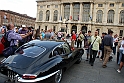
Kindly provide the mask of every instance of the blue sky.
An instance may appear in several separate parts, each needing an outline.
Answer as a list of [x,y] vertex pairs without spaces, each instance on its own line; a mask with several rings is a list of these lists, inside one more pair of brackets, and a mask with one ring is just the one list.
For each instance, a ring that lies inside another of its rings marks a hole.
[[36,0],[0,0],[0,10],[9,10],[23,14],[27,14],[27,15],[32,17],[36,17],[37,7],[37,5]]

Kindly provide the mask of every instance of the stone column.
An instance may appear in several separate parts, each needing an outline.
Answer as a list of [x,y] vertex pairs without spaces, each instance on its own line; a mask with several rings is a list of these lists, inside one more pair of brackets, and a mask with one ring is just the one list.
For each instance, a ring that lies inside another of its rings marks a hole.
[[36,21],[40,20],[39,19],[39,5],[37,5],[37,14],[36,19],[37,17]]
[[72,25],[70,24],[68,24],[68,33],[71,33]]
[[50,20],[48,21],[52,22],[53,20],[53,15],[54,13],[53,8],[53,4],[51,4],[50,7]]
[[108,8],[107,10],[108,6],[108,3],[107,2],[103,3],[105,4],[104,11],[103,20],[103,24],[106,25],[107,21],[108,11],[107,13]]
[[78,34],[81,30],[81,24],[78,24],[77,27],[77,32]]
[[94,3],[93,15],[92,20],[93,18],[93,23],[97,22],[96,21],[96,5],[98,4]]
[[61,11],[59,19],[61,18],[63,21],[64,15],[64,6],[62,2],[60,8],[61,6],[60,10],[61,8]]
[[60,23],[61,19],[60,21],[61,13],[61,4],[59,4],[58,8],[59,6],[58,15],[58,19],[57,19]]
[[117,25],[118,25],[119,21],[119,2],[116,2],[116,6],[115,4],[116,8],[114,18],[114,24]]
[[90,18],[89,18],[91,23],[92,20],[90,20],[94,17],[92,16],[93,14],[93,2],[91,2],[90,9]]
[[43,10],[43,22],[46,21],[46,10]]
[[81,2],[80,4],[80,12],[79,17],[79,21],[82,22],[82,16],[83,6]]
[[70,3],[70,18],[69,16],[70,22],[73,18],[73,5],[74,4]]

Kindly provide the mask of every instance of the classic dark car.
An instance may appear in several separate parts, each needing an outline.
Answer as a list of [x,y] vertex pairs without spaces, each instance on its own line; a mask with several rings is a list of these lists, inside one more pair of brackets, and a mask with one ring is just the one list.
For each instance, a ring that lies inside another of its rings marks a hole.
[[0,33],[0,54],[1,56],[3,49],[4,51],[4,46],[1,42],[1,37],[2,39],[3,34]]
[[83,49],[77,49],[73,51],[71,51],[69,44],[66,42],[50,41],[46,41],[34,40],[27,43],[20,47],[16,50],[15,55],[10,56],[6,59],[2,60],[0,66],[0,72],[5,75],[9,77],[12,81],[13,80],[23,83],[27,82],[29,83],[42,81],[42,82],[46,81],[44,82],[48,81],[48,80],[53,82],[54,83],[60,83],[60,82],[62,78],[63,72],[65,71],[71,66],[75,63],[80,63],[83,55],[84,51]]

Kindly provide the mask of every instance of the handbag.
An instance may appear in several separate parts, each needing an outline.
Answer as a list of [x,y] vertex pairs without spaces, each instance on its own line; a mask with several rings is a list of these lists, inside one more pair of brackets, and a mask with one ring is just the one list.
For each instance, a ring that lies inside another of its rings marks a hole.
[[118,44],[118,42],[114,42],[114,46],[117,46]]
[[9,56],[14,54],[14,48],[15,47],[12,46],[8,47],[3,50],[3,54],[5,58],[8,58]]
[[[2,52],[5,58],[8,58],[9,56],[14,54],[15,50],[14,46],[15,48],[15,45],[12,46],[10,46],[4,49]],[[10,40],[13,41],[14,44],[14,40]]]

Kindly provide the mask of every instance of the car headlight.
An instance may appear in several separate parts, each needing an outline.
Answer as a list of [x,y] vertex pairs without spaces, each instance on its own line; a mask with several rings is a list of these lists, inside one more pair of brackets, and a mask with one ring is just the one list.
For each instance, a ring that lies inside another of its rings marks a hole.
[[30,74],[23,74],[22,78],[25,79],[35,79],[37,76],[38,75]]

